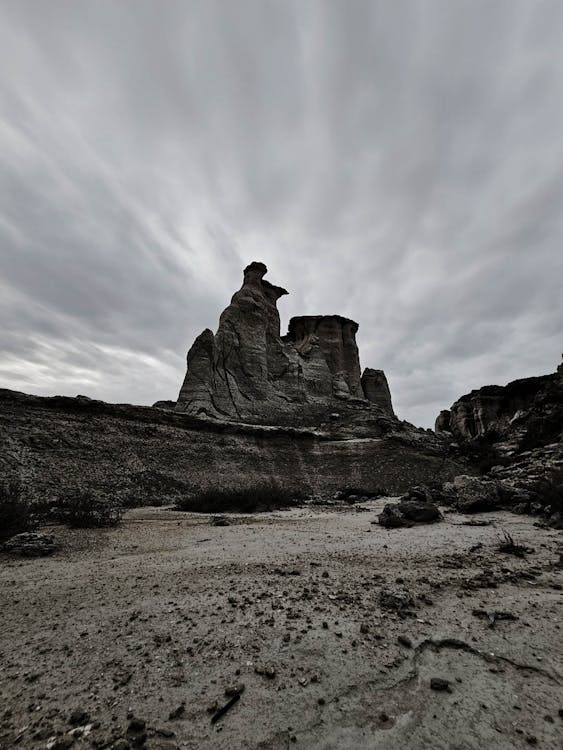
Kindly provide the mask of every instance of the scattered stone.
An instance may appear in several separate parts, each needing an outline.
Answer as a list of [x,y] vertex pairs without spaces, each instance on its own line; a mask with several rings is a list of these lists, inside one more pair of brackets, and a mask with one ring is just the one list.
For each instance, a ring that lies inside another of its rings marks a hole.
[[382,589],[379,594],[379,602],[382,607],[386,609],[397,610],[402,610],[414,606],[414,599],[411,593],[406,589]]
[[187,705],[183,701],[179,706],[169,713],[168,719],[172,721],[176,720],[180,718],[184,715],[185,711],[185,706]]
[[439,691],[444,691],[451,692],[451,689],[449,681],[445,679],[437,677],[433,677],[430,681],[430,686],[432,690]]
[[144,731],[146,727],[146,723],[144,720],[137,718],[132,718],[128,725],[127,731],[131,733],[136,733]]
[[89,720],[89,715],[84,709],[80,708],[75,708],[71,713],[68,720],[69,724],[74,726],[83,725],[87,724]]
[[274,666],[270,665],[257,665],[254,670],[256,674],[264,676],[272,680],[276,675],[276,671]]
[[411,639],[404,635],[399,635],[397,639],[398,643],[408,648],[412,648],[412,643]]
[[227,517],[223,516],[213,516],[210,522],[212,526],[221,527],[231,526],[231,521]]

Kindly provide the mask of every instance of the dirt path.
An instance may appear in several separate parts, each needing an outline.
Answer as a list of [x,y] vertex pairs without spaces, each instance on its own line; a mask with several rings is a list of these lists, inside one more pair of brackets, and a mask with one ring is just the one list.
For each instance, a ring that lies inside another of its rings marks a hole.
[[[563,699],[562,570],[557,565],[561,543],[560,532],[534,528],[532,518],[501,513],[477,517],[494,522],[481,528],[463,525],[467,517],[449,513],[442,524],[390,531],[371,524],[383,501],[366,504],[370,511],[305,509],[237,519],[228,527],[212,527],[206,517],[153,508],[130,511],[120,529],[98,531],[52,530],[64,547],[55,557],[36,560],[0,559],[0,748],[138,747],[154,748],[323,748],[460,748],[562,747]],[[499,554],[494,547],[501,527],[536,551],[524,559]],[[407,590],[415,599],[405,610],[384,609],[379,598],[384,589]],[[213,725],[210,711],[230,700],[224,691],[245,684],[239,701]],[[518,619],[490,620],[473,614],[474,610],[506,612]],[[431,689],[431,678],[448,680],[447,691]],[[69,717],[74,709],[77,730],[73,739]]]

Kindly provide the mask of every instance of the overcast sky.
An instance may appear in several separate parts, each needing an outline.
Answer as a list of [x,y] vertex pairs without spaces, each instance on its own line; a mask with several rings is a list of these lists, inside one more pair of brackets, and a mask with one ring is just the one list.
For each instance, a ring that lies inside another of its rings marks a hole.
[[386,370],[398,415],[422,426],[432,426],[437,412],[473,388],[555,370],[563,347],[563,2],[530,0],[382,0],[221,0],[67,0],[0,0],[0,386],[40,394],[83,394],[111,401],[145,403],[176,396],[184,374],[186,350],[205,326],[217,330],[218,316],[240,284],[242,268],[252,259],[266,262],[270,280],[291,291],[279,304],[284,330],[291,315],[338,313],[358,320],[361,363]]

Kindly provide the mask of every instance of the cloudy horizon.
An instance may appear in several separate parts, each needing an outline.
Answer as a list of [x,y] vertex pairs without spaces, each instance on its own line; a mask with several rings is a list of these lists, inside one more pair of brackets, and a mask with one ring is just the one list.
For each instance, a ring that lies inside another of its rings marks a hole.
[[397,416],[429,428],[439,411],[473,388],[553,371],[561,360],[563,319],[563,4],[558,2],[410,0],[406,1],[220,0],[149,2],[0,0],[0,387],[44,395],[84,395],[116,402],[149,403],[178,396],[188,348],[203,328],[217,329],[218,317],[242,282],[242,268],[254,259],[267,263],[269,280],[290,290],[279,303],[283,331],[292,315],[337,313],[358,320],[361,364],[386,371]]

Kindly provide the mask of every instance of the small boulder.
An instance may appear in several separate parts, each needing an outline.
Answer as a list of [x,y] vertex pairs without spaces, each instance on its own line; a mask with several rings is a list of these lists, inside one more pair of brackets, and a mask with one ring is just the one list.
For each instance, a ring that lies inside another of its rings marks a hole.
[[409,500],[400,500],[398,507],[401,513],[407,520],[417,523],[433,523],[442,520],[442,516],[437,506],[430,502],[418,500]]
[[399,610],[406,609],[414,606],[414,599],[411,593],[406,589],[391,589],[385,588],[380,591],[379,596],[379,602],[382,607],[386,609]]
[[50,555],[57,551],[58,546],[52,536],[36,532],[24,532],[11,538],[0,547],[0,551],[6,552],[10,554],[26,557],[41,557]]
[[224,516],[213,516],[210,522],[212,526],[221,527],[230,526],[231,524],[230,520]]
[[448,680],[438,677],[433,677],[430,681],[430,686],[432,690],[439,691],[451,692],[450,684]]
[[409,527],[414,524],[405,517],[397,504],[386,504],[381,514],[379,514],[378,519],[379,524],[386,528],[394,528]]

